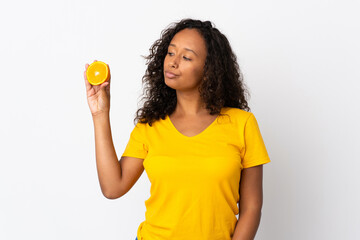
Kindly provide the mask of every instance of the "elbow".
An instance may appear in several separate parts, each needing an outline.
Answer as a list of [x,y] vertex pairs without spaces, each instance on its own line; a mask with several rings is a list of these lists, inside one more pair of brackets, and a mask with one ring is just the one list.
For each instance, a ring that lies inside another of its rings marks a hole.
[[107,194],[103,193],[104,197],[110,200],[112,200],[117,199],[117,197],[111,194]]
[[105,198],[112,200],[117,199],[123,196],[124,195],[120,193],[122,192],[111,190],[103,190],[102,188],[102,194],[103,194]]
[[247,205],[241,205],[239,209],[241,213],[242,212],[251,212],[256,214],[256,213],[261,215],[262,211],[262,204],[249,204]]
[[255,208],[246,208],[239,211],[239,216],[243,215],[247,215],[249,214],[254,216],[258,216],[260,219],[262,215],[262,210],[261,208],[257,208],[253,207]]
[[263,205],[263,203],[262,199],[254,199],[256,200],[240,201],[239,206],[239,210],[242,211],[259,212],[261,213]]
[[121,197],[121,195],[112,193],[103,193],[104,196],[108,199],[112,200],[117,199]]

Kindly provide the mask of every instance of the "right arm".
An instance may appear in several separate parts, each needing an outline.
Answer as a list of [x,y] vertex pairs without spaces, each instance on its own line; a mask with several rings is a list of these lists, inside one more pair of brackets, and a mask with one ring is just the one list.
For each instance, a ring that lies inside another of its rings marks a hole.
[[86,63],[84,74],[88,104],[93,118],[95,138],[96,164],[101,191],[106,198],[111,199],[119,198],[129,191],[139,178],[144,170],[143,165],[143,159],[130,157],[123,157],[118,161],[112,139],[109,114],[110,108],[110,79],[100,85],[94,86],[87,81],[86,74],[86,69],[90,66]]
[[104,113],[93,117],[95,137],[96,162],[99,181],[102,192],[105,197],[111,199],[115,199],[122,196],[131,189],[131,188],[140,177],[144,170],[143,165],[143,159],[130,157],[122,157],[119,162],[114,147],[111,132],[110,122],[108,113]]

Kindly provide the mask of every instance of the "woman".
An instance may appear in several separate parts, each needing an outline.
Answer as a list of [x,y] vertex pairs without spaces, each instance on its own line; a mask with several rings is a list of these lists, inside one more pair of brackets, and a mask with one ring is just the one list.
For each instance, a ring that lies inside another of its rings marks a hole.
[[127,193],[139,178],[145,169],[151,183],[150,196],[145,202],[146,207],[145,220],[139,226],[136,239],[141,240],[185,240],[235,240],[254,239],[260,221],[262,204],[262,165],[270,161],[255,116],[251,113],[246,100],[247,91],[234,54],[226,37],[208,21],[184,19],[164,30],[160,39],[155,42],[151,48],[150,55],[146,57],[148,67],[142,82],[146,84],[144,91],[146,100],[135,116],[136,125],[132,131],[127,145],[119,162],[113,145],[109,120],[110,100],[110,80],[98,86],[92,86],[86,81],[88,103],[94,120],[97,169],[102,192],[108,199],[116,199]]

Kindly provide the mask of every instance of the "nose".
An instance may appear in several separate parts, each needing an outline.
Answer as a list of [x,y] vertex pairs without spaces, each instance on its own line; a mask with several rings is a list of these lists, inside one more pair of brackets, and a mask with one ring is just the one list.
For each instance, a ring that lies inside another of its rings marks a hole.
[[169,62],[168,66],[170,67],[177,68],[178,66],[178,62],[177,57],[174,57],[170,59]]

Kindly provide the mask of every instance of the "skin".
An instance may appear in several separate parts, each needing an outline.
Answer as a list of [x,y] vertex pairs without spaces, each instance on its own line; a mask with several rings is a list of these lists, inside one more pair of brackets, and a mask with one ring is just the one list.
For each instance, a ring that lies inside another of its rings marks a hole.
[[261,216],[261,212],[263,201],[263,189],[262,185],[263,173],[263,165],[259,165],[253,167],[247,168],[242,170],[239,191],[240,195],[239,208],[239,218],[236,225],[232,239],[233,240],[254,240],[258,227],[260,223]]
[[[165,83],[170,87],[176,90],[177,98],[177,104],[175,112],[169,116],[177,129],[183,134],[188,136],[192,136],[196,135],[205,129],[214,121],[216,117],[209,114],[200,98],[198,87],[203,79],[203,68],[206,58],[206,51],[204,39],[195,29],[184,29],[176,34],[170,43],[176,46],[169,46],[169,54],[165,57],[164,64],[164,71],[170,71],[180,75],[173,79],[165,77]],[[143,165],[143,159],[130,157],[123,157],[118,161],[112,139],[109,114],[110,106],[110,80],[99,86],[93,86],[88,83],[85,72],[89,65],[86,63],[84,74],[88,104],[94,121],[96,154],[96,160],[99,179],[101,189],[105,197],[109,199],[116,199],[122,196],[128,192],[141,176],[144,170]],[[262,186],[263,166],[259,165],[254,167],[243,169],[241,179],[239,186],[240,199],[239,204],[239,218],[233,235],[231,240],[249,240],[254,239],[260,220],[263,197],[262,192]],[[186,48],[193,50],[195,53],[184,49]],[[188,57],[192,61],[187,61]]]
[[[203,79],[203,70],[205,63],[207,52],[204,39],[202,37],[195,29],[185,29],[178,32],[173,38],[169,45],[167,54],[164,60],[164,76],[166,85],[176,90],[177,98],[178,103],[175,112],[187,116],[194,116],[198,114],[203,114],[205,109],[199,95],[198,87]],[[165,75],[165,71],[170,71],[178,75],[180,75],[173,79],[169,78]],[[191,51],[185,49],[187,49],[193,50]]]
[[[204,103],[200,98],[198,87],[203,79],[205,61],[207,56],[207,52],[204,39],[198,31],[194,29],[184,29],[175,34],[168,47],[168,53],[164,60],[164,77],[166,85],[176,90],[177,100],[177,105],[174,112],[169,117],[173,124],[182,134],[190,137],[198,134],[204,130],[215,120],[217,116],[210,115],[205,107]],[[170,71],[179,76],[175,78],[168,78],[165,73],[166,71]]]

